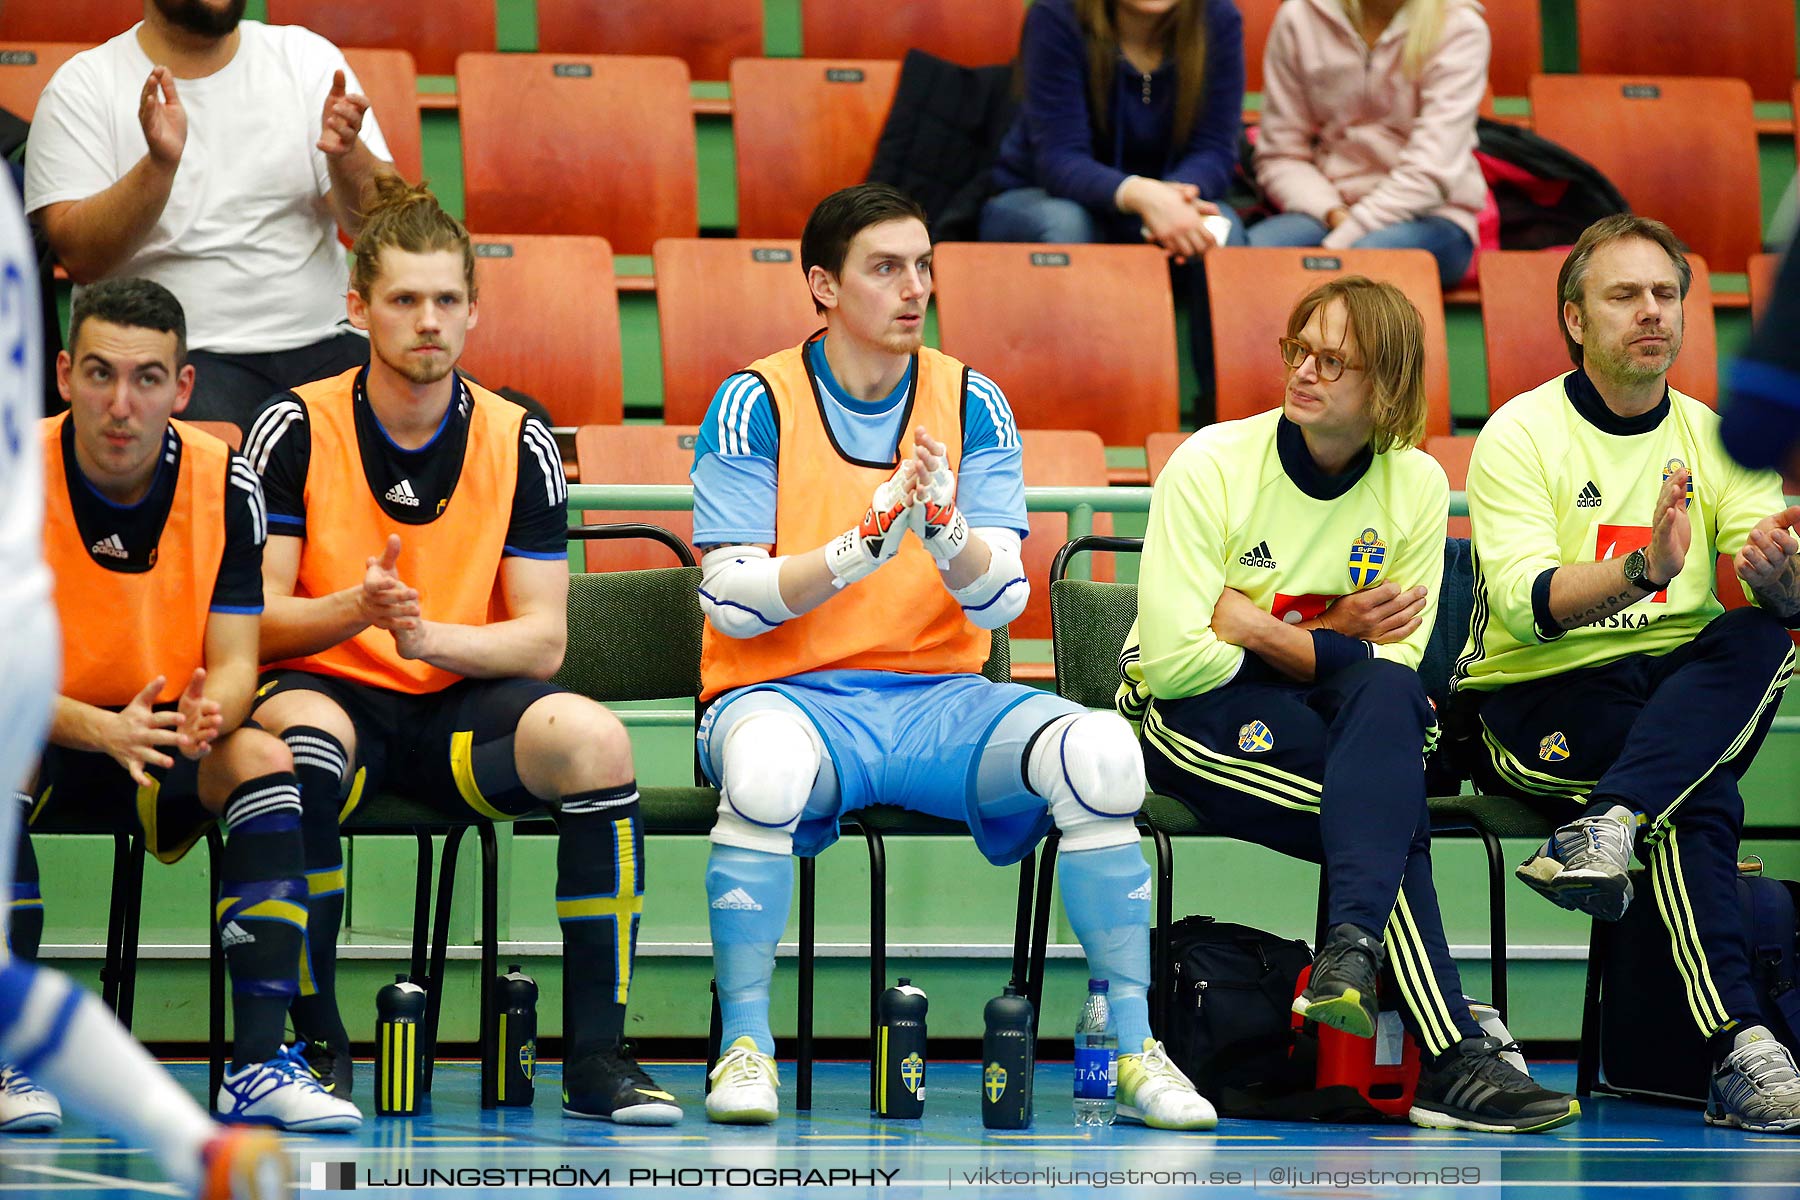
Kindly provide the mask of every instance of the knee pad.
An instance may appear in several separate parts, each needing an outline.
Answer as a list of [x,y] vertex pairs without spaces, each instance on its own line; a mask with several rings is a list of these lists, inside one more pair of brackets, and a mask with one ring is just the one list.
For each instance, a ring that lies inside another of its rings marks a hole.
[[1043,728],[1031,747],[1026,776],[1033,790],[1046,797],[1052,819],[1062,834],[1062,850],[1071,851],[1138,842],[1134,819],[1143,804],[1146,788],[1142,753],[1128,723],[1115,713],[1092,712],[1065,716]]
[[792,853],[792,837],[815,784],[825,752],[822,741],[808,720],[788,712],[772,709],[753,712],[738,720],[727,732],[720,754],[721,796],[717,821],[710,837],[714,843],[784,855]]

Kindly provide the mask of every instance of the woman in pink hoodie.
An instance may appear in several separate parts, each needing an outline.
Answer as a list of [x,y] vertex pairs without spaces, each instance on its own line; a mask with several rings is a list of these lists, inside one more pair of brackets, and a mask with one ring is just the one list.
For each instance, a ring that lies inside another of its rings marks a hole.
[[1263,107],[1255,157],[1256,179],[1281,212],[1248,230],[1254,246],[1302,246],[1427,249],[1436,257],[1446,290],[1461,281],[1470,266],[1487,189],[1476,157],[1476,118],[1486,87],[1491,38],[1479,4],[1472,0],[1286,0],[1277,11],[1265,52]]

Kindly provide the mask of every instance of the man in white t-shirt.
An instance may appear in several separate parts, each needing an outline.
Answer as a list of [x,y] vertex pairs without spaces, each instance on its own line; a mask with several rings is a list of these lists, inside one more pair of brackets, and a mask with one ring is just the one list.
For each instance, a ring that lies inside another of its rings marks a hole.
[[25,208],[43,227],[57,256],[78,285],[121,274],[152,278],[175,294],[186,311],[196,383],[187,419],[232,421],[245,425],[268,396],[367,362],[367,343],[343,321],[348,264],[337,233],[355,234],[374,175],[392,171],[385,140],[340,51],[308,29],[241,20],[246,0],[144,0],[144,21],[100,46],[75,56],[55,73],[39,101],[28,146]]

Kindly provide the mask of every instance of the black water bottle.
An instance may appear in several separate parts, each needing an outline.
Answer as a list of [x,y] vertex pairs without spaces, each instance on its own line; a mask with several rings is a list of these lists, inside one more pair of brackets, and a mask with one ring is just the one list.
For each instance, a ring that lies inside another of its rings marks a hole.
[[422,1038],[427,999],[425,989],[410,981],[406,974],[398,974],[394,983],[383,987],[377,994],[376,1057],[376,1110],[379,1115],[415,1115],[422,1091]]
[[495,1027],[498,1044],[495,1101],[500,1106],[529,1107],[534,1097],[537,1022],[536,1007],[538,991],[536,983],[514,963],[508,973],[497,978],[494,993],[497,1010]]
[[882,994],[878,1007],[877,1083],[876,1114],[886,1118],[916,1119],[922,1115],[925,1095],[927,996],[906,978],[900,978],[898,986],[889,988]]
[[1031,1126],[1034,1065],[1033,1009],[1029,999],[1020,995],[1013,983],[1008,983],[1001,995],[990,1000],[984,1008],[983,1062],[981,1112],[984,1127],[992,1129],[1025,1129]]

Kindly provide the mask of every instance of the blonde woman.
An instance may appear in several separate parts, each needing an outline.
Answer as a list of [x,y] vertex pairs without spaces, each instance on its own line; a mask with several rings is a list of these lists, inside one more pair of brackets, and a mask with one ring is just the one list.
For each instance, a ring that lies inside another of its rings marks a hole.
[[1454,287],[1467,273],[1477,242],[1477,220],[1488,194],[1476,157],[1476,118],[1487,84],[1491,37],[1476,0],[1290,0],[1279,7],[1265,52],[1262,120],[1255,153],[1257,182],[1281,212],[1249,230],[1251,245],[1427,249],[1437,260],[1444,288]]

